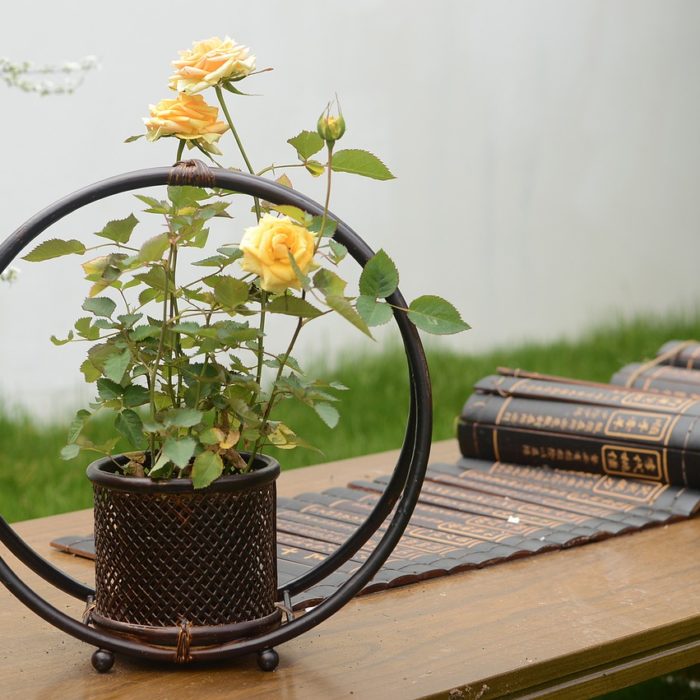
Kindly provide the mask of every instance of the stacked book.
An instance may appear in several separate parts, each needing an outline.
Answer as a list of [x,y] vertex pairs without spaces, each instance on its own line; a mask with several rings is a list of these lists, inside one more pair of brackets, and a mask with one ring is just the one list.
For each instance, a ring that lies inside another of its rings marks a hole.
[[615,374],[610,385],[505,369],[478,382],[460,417],[458,435],[462,454],[466,457],[525,465],[539,466],[632,478],[645,482],[700,489],[700,343],[674,341],[663,346],[653,362],[628,365]]

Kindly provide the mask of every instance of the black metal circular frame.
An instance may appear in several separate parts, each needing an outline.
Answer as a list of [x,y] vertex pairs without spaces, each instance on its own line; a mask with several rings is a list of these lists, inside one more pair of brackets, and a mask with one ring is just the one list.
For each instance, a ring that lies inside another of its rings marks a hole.
[[[432,426],[432,406],[430,382],[426,358],[416,329],[405,314],[406,303],[398,289],[387,299],[395,308],[394,317],[402,338],[407,360],[410,383],[410,406],[403,446],[388,485],[371,513],[351,537],[325,560],[278,591],[279,601],[286,601],[322,580],[351,558],[376,532],[395,508],[384,534],[360,568],[331,595],[300,618],[288,614],[288,621],[277,629],[252,638],[191,650],[191,661],[224,659],[257,652],[259,665],[266,671],[277,666],[277,653],[271,648],[313,628],[343,607],[371,580],[395,548],[407,525],[418,499],[428,461]],[[198,161],[185,161],[174,166],[140,170],[112,177],[77,191],[41,211],[21,226],[0,245],[0,272],[4,271],[24,247],[52,224],[79,208],[112,195],[146,187],[169,184],[215,187],[264,199],[278,205],[293,205],[313,215],[322,215],[324,208],[311,199],[291,189],[261,177],[209,167]],[[93,657],[93,665],[99,671],[108,671],[114,660],[112,652],[158,661],[175,662],[175,650],[144,643],[98,630],[67,615],[41,597],[22,581],[4,560],[0,557],[0,581],[28,608],[62,631],[98,648]],[[0,541],[26,566],[56,588],[88,603],[94,598],[94,590],[62,572],[31,549],[0,515]],[[373,251],[348,225],[332,215],[337,224],[335,239],[347,248],[350,255],[363,267],[373,255]]]

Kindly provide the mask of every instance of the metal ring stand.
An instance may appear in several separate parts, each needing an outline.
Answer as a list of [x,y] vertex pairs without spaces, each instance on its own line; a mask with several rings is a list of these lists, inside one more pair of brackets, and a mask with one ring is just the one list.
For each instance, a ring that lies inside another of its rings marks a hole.
[[[392,552],[404,532],[418,499],[428,461],[432,426],[432,401],[427,363],[417,330],[403,311],[395,310],[394,316],[402,338],[407,360],[410,382],[410,406],[404,442],[391,479],[372,512],[350,538],[325,560],[278,591],[278,599],[291,609],[291,598],[322,580],[353,556],[375,533],[395,508],[384,535],[358,570],[329,597],[299,618],[288,612],[286,622],[276,629],[255,637],[192,650],[190,661],[220,660],[257,652],[259,665],[264,670],[274,670],[279,658],[273,647],[313,628],[343,607],[371,580]],[[24,247],[53,223],[85,205],[115,194],[146,187],[169,184],[215,187],[262,198],[273,203],[297,206],[313,215],[321,215],[324,209],[313,200],[289,188],[257,176],[208,167],[199,161],[184,161],[174,166],[140,170],[112,177],[84,188],[60,200],[32,217],[0,245],[0,273],[4,270]],[[176,651],[98,630],[65,614],[36,593],[17,576],[4,560],[0,557],[0,581],[28,608],[59,629],[97,648],[92,657],[93,666],[100,672],[108,671],[114,663],[114,652],[138,658],[169,662],[176,662]],[[65,574],[31,549],[0,516],[0,541],[26,566],[56,588],[89,604],[94,596],[94,590]],[[337,222],[335,238],[347,248],[350,255],[363,267],[374,252],[348,225],[334,217]],[[398,289],[387,300],[395,306],[406,308],[406,303]]]

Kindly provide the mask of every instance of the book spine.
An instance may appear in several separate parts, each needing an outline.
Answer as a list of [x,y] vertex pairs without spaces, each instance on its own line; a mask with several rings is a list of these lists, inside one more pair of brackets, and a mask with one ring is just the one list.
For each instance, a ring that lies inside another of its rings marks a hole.
[[639,363],[632,363],[621,368],[611,379],[611,383],[631,388],[636,388],[648,391],[652,391],[683,398],[700,399],[700,371],[669,365],[662,365],[646,368]]
[[486,394],[473,396],[464,407],[458,429],[459,444],[464,456],[488,460],[595,472],[691,487],[700,487],[700,417],[696,416],[553,401],[545,401]]
[[491,375],[477,382],[474,388],[477,394],[491,394],[503,397],[538,399],[555,402],[616,408],[626,408],[653,411],[659,413],[700,415],[700,401],[685,398],[662,395],[654,392],[631,389],[621,385],[574,382],[569,383],[563,378],[559,381],[511,376]]
[[674,340],[666,343],[661,347],[657,353],[658,363],[691,369],[700,370],[700,342],[690,341],[682,341]]

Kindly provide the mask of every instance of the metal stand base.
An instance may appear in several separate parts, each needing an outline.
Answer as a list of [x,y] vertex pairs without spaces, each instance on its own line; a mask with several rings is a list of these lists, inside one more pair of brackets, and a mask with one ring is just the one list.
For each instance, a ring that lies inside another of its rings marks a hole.
[[259,668],[263,671],[270,672],[275,670],[279,663],[279,655],[273,648],[270,648],[259,651],[257,655],[257,661]]
[[91,662],[94,669],[99,673],[106,673],[113,667],[115,660],[115,656],[111,651],[104,649],[97,649],[92,655]]

